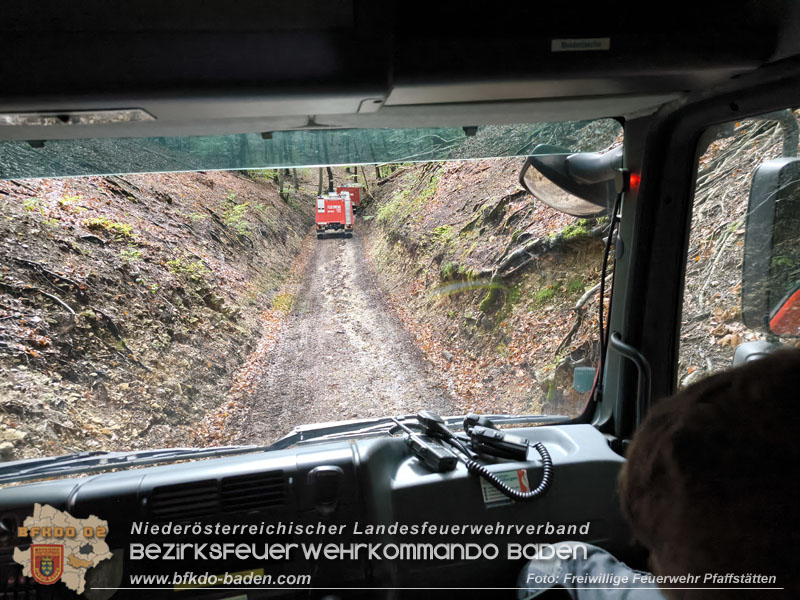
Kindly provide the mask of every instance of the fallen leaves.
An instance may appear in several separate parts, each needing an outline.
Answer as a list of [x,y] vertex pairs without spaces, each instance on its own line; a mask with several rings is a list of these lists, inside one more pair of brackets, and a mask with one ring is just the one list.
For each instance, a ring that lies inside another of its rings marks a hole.
[[[232,377],[232,382],[227,394],[227,401],[217,408],[209,412],[198,426],[193,429],[192,434],[198,444],[227,444],[236,433],[229,423],[230,418],[246,409],[248,395],[254,391],[271,359],[271,354],[277,344],[281,330],[289,315],[287,310],[269,308],[263,311],[260,318],[262,333],[254,351],[247,357],[243,364]],[[309,234],[305,240],[302,248],[289,270],[289,277],[273,297],[295,295],[300,285],[302,275],[306,268],[314,247],[315,236]],[[212,364],[207,362],[209,369]]]
[[[75,322],[49,300],[0,288],[0,398],[24,404],[26,444],[15,449],[17,459],[90,448],[117,449],[188,444],[191,428],[236,384],[243,391],[247,385],[231,379],[252,349],[249,339],[260,334],[263,294],[279,272],[290,268],[312,216],[278,198],[276,186],[228,173],[166,173],[108,178],[98,177],[0,182],[6,213],[0,225],[0,278],[11,287],[43,290],[69,304],[76,312]],[[193,215],[222,205],[229,190],[236,191],[237,199],[270,209],[245,216],[256,232],[252,246],[231,242],[211,218],[193,219]],[[186,252],[209,267],[209,290],[240,310],[235,316],[216,313],[206,305],[195,284],[178,281],[166,265],[178,253]],[[121,242],[111,233],[107,241],[89,232],[89,224],[130,224],[132,235]],[[89,315],[96,310],[112,315],[123,341],[113,337],[104,321]],[[151,374],[135,364],[125,345],[151,370]],[[46,272],[16,259],[38,263]],[[120,421],[122,428],[116,431],[110,423]],[[76,425],[65,424],[67,415]],[[110,179],[120,181],[126,192]]]

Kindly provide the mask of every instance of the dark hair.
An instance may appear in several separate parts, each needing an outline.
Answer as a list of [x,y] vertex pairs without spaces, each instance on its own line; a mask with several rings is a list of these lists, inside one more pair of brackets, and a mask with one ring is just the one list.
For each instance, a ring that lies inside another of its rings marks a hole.
[[[800,379],[800,350],[788,350],[709,377],[664,400],[652,408],[633,439],[620,476],[621,506],[635,537],[651,551],[652,567],[658,574],[752,573],[778,577],[772,587],[785,587],[784,596],[798,597],[798,534],[796,524],[798,498],[798,462]],[[748,597],[746,592],[735,591],[727,597]]]

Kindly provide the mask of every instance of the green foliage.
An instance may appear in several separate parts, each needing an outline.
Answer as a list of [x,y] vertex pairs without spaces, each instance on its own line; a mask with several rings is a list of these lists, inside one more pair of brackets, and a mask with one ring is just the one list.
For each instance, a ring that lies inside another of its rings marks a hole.
[[[520,300],[522,296],[522,288],[518,285],[507,287],[503,286],[499,288],[504,292],[504,301],[497,311],[494,319],[495,323],[501,323],[512,314],[513,308]],[[499,295],[496,301],[499,301]]]
[[[378,222],[385,225],[396,225],[403,221],[410,219],[418,221],[422,218],[422,206],[435,192],[438,185],[440,172],[438,171],[430,178],[423,189],[414,196],[414,186],[413,182],[403,185],[403,189],[395,194],[390,201],[379,207],[375,217]],[[420,182],[416,182],[418,188]]]
[[192,222],[196,222],[203,221],[207,219],[207,216],[201,213],[195,212],[193,212],[189,214],[189,218]]
[[185,276],[194,281],[202,280],[211,271],[199,260],[193,260],[187,255],[166,262],[167,266],[172,273],[181,276]]
[[91,230],[97,231],[98,230],[105,231],[113,234],[118,237],[133,237],[133,227],[128,224],[112,221],[103,216],[89,219],[83,221],[84,226]]
[[129,262],[133,262],[138,260],[142,257],[142,252],[134,247],[128,247],[130,248],[124,249],[119,253],[123,261]]
[[541,305],[549,301],[555,297],[556,293],[555,286],[549,285],[542,288],[536,292],[535,299],[536,302]]
[[97,316],[94,311],[90,309],[85,310],[78,313],[78,317],[80,317],[90,322],[97,322]]
[[253,212],[262,218],[266,216],[270,211],[273,207],[270,205],[260,201],[255,201],[251,207]]
[[584,235],[589,231],[582,222],[583,220],[579,219],[567,225],[559,231],[551,233],[549,237],[551,238],[560,237],[565,240],[573,239],[579,236]]
[[584,281],[582,277],[576,277],[568,282],[566,286],[566,294],[569,295],[575,294],[584,290]]
[[440,179],[440,171],[437,169],[435,173],[430,178],[424,188],[417,196],[412,203],[409,212],[409,216],[413,216],[415,221],[420,222],[423,216],[422,207],[435,193]]
[[507,290],[506,286],[500,283],[495,282],[487,284],[488,290],[487,294],[479,305],[479,309],[484,313],[490,313],[496,308],[497,304],[501,297],[503,292]]
[[252,179],[258,181],[258,180],[267,181],[278,181],[278,169],[262,169],[260,170],[248,170],[247,175]]
[[86,210],[85,208],[79,206],[75,206],[77,202],[83,198],[81,195],[74,196],[64,195],[58,202],[60,207],[75,211],[76,212],[82,212]]
[[548,382],[548,388],[546,396],[546,402],[554,402],[557,396],[558,392],[558,387],[552,382]]
[[786,268],[786,267],[790,268],[794,266],[794,261],[790,257],[786,256],[774,256],[772,259],[772,268],[782,267]]
[[23,207],[26,212],[31,212],[37,210],[44,214],[44,207],[39,205],[41,199],[37,197],[31,197],[33,198],[28,198],[23,201]]
[[441,264],[440,269],[440,278],[443,282],[454,278],[458,268],[456,264],[451,262],[446,262]]
[[435,228],[430,234],[432,240],[436,243],[442,245],[446,245],[452,241],[454,234],[452,226],[448,225],[444,225]]
[[382,224],[393,224],[398,220],[401,215],[404,215],[409,205],[409,201],[411,194],[408,189],[404,189],[394,195],[390,201],[380,206],[376,214],[376,221]]
[[[479,305],[479,309],[485,314],[496,313],[495,320],[498,323],[502,321],[511,313],[513,306],[521,300],[522,296],[522,289],[520,285],[509,286],[498,281],[490,282],[486,283],[485,280],[477,280],[476,285],[488,288],[487,293]],[[468,281],[475,281],[478,275],[470,269],[464,268],[463,272]]]
[[280,293],[275,296],[272,300],[271,304],[273,309],[283,312],[287,314],[291,311],[295,298],[293,294],[287,293]]
[[249,235],[250,231],[250,227],[246,219],[247,214],[250,206],[249,202],[240,203],[240,204],[235,203],[235,193],[230,192],[226,198],[227,202],[226,206],[223,211],[223,222],[228,226],[234,229],[238,235],[245,236]]

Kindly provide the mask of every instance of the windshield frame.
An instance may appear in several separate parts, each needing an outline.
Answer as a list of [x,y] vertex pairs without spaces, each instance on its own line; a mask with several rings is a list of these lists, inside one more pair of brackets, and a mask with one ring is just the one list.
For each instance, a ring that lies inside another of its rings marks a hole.
[[[758,116],[796,104],[800,93],[800,75],[785,66],[766,68],[760,73],[738,79],[709,92],[692,94],[685,101],[668,105],[656,114],[626,121],[624,166],[641,177],[639,187],[624,197],[620,230],[625,247],[624,255],[618,259],[615,277],[610,330],[619,332],[623,340],[638,349],[652,366],[652,403],[671,395],[677,390],[678,357],[683,293],[695,179],[698,161],[697,142],[707,128],[735,119]],[[633,363],[611,352],[608,357],[604,397],[612,401],[602,403],[593,421],[600,428],[621,440],[630,438],[634,431],[634,407],[637,371]]]

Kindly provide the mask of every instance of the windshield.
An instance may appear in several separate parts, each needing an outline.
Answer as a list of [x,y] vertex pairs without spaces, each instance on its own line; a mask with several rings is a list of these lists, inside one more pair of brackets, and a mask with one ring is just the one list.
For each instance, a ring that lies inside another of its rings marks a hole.
[[[350,165],[370,163],[395,163],[518,156],[529,154],[539,144],[558,144],[567,152],[604,150],[619,136],[620,125],[610,118],[594,121],[503,125],[457,128],[380,129],[316,129],[213,136],[50,140],[46,141],[0,141],[0,179],[178,171],[247,169],[308,166]],[[0,117],[2,133],[15,134],[15,128]],[[5,116],[13,124],[13,113]]]
[[426,407],[446,416],[468,413],[577,416],[585,409],[598,360],[597,311],[606,219],[577,219],[552,210],[520,188],[517,177],[527,155],[542,142],[574,151],[601,151],[622,141],[622,128],[615,120],[453,129],[302,131],[212,137],[0,142],[0,265],[0,452],[4,461],[82,451],[272,443],[300,425],[413,413]]

